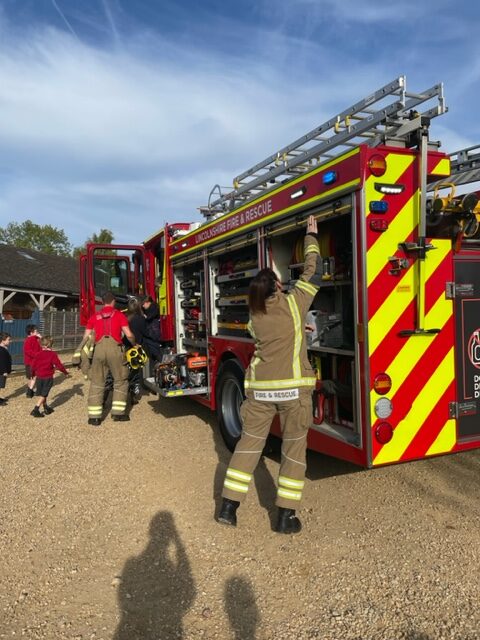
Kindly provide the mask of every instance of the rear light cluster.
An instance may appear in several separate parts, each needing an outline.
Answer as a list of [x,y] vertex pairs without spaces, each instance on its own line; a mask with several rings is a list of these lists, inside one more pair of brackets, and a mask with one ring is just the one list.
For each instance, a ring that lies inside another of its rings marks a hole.
[[384,396],[391,390],[392,384],[392,380],[388,374],[383,372],[377,374],[374,379],[373,386],[376,393],[381,396],[375,403],[374,410],[376,415],[381,421],[375,428],[375,437],[380,444],[386,444],[393,438],[393,427],[386,421],[391,415],[393,411],[393,405],[390,399]]
[[375,436],[377,440],[380,444],[386,444],[392,439],[393,435],[393,431],[392,427],[389,423],[385,422],[380,422],[377,426],[375,430]]
[[373,219],[371,220],[370,221],[370,229],[373,231],[382,232],[387,230],[388,228],[388,222],[384,219]]
[[370,157],[368,163],[368,167],[372,176],[379,177],[385,174],[387,167],[387,165],[385,157],[379,154],[375,154]]

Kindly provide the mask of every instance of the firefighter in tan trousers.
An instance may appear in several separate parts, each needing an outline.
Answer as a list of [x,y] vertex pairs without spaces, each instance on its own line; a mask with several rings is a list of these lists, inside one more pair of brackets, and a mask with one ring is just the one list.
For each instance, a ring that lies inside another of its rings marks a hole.
[[320,270],[321,265],[316,219],[311,215],[307,222],[307,233],[304,243],[304,270],[292,291],[284,295],[276,274],[270,269],[262,269],[252,280],[249,289],[250,332],[255,341],[255,350],[245,376],[246,399],[241,408],[243,431],[227,469],[222,495],[223,499],[218,518],[218,522],[236,526],[236,509],[246,496],[274,416],[279,413],[282,436],[282,456],[279,471],[276,504],[279,508],[275,531],[286,534],[299,532],[302,524],[294,512],[301,500],[306,468],[306,440],[308,429],[312,421],[312,391],[317,380],[308,360],[305,337],[305,318],[321,280]]
[[90,388],[88,400],[88,423],[97,426],[101,424],[106,375],[110,369],[114,382],[112,404],[112,416],[115,421],[128,421],[130,416],[126,415],[128,387],[128,372],[123,353],[122,332],[133,346],[136,342],[125,315],[115,308],[115,297],[110,291],[101,296],[105,306],[88,320],[84,336],[85,340],[95,334],[95,345],[90,373]]

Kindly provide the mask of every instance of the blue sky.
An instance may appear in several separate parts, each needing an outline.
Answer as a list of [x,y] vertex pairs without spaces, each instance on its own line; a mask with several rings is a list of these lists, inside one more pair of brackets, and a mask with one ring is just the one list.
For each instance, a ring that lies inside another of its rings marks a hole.
[[479,97],[480,58],[477,34],[480,17],[480,4],[469,0],[399,0],[381,3],[368,0],[0,0],[0,226],[29,219],[62,228],[75,246],[102,228],[111,229],[117,242],[141,242],[165,222],[202,220],[196,208],[206,203],[213,185],[230,186],[235,175],[400,75],[406,74],[408,88],[419,92],[443,81],[449,112],[432,122],[432,138],[439,139],[447,153],[480,141]]

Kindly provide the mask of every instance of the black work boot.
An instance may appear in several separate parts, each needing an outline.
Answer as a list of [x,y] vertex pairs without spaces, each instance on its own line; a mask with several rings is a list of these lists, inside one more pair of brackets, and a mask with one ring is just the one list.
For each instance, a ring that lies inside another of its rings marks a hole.
[[217,520],[220,523],[235,526],[237,525],[236,511],[240,503],[237,501],[231,500],[227,498],[223,498],[221,508]]
[[278,517],[276,525],[274,531],[281,533],[289,534],[298,533],[301,529],[302,525],[298,517],[295,516],[295,510],[286,508],[279,507],[278,513]]
[[44,416],[44,414],[40,412],[39,408],[36,406],[35,406],[30,415],[37,418],[43,418]]
[[45,415],[49,415],[53,413],[54,411],[55,410],[51,407],[47,405],[44,406],[44,411]]
[[125,422],[130,420],[130,418],[127,414],[123,414],[121,415],[113,415],[112,417],[113,421],[120,422],[118,421]]
[[101,419],[99,418],[89,418],[88,420],[88,424],[94,426],[100,426],[101,424]]

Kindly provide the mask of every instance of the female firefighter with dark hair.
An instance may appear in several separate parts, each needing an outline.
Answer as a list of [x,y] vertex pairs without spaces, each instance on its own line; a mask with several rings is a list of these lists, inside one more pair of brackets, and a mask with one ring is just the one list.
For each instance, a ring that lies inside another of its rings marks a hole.
[[314,217],[309,215],[304,245],[304,271],[292,290],[285,294],[275,273],[270,269],[262,269],[251,281],[249,289],[249,330],[255,341],[255,350],[245,376],[246,399],[241,408],[243,431],[226,472],[218,521],[225,524],[236,526],[236,510],[246,495],[255,469],[260,458],[274,415],[279,415],[282,432],[282,455],[278,479],[276,504],[279,508],[275,531],[288,534],[300,532],[301,524],[295,512],[301,501],[306,465],[306,436],[312,420],[312,391],[317,380],[308,360],[305,337],[305,318],[321,280],[321,263],[317,235],[317,225]]

